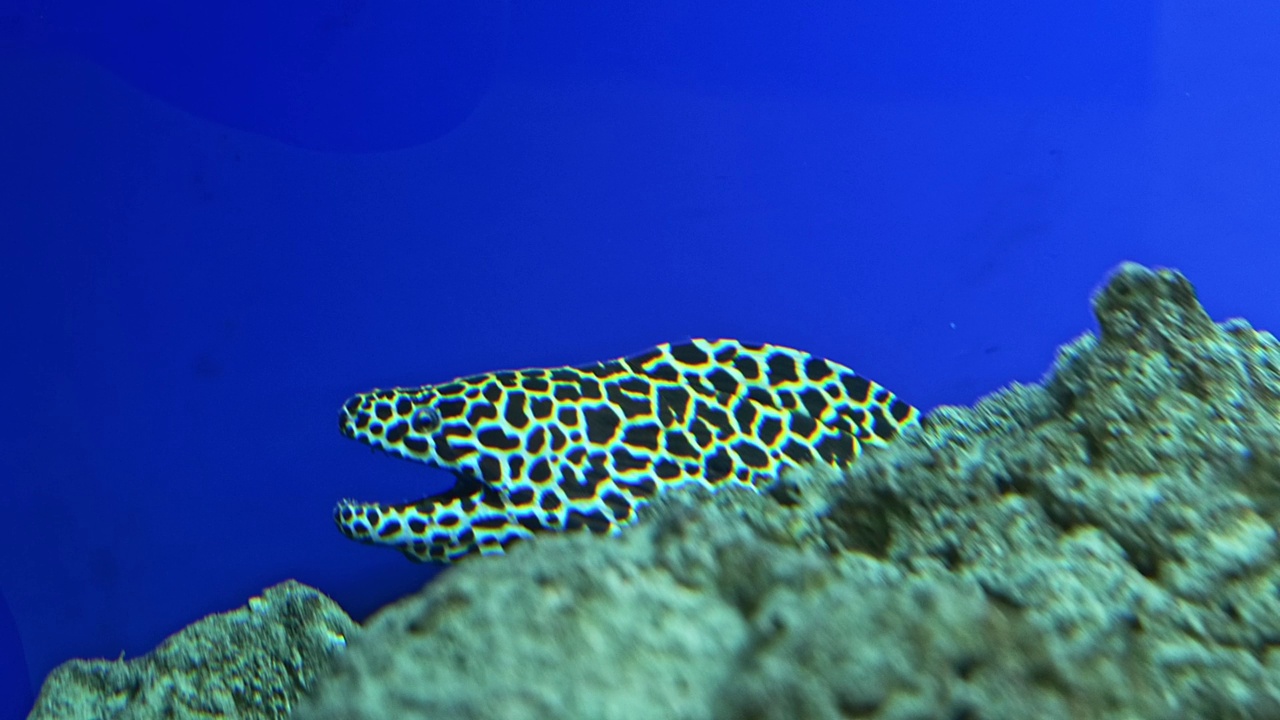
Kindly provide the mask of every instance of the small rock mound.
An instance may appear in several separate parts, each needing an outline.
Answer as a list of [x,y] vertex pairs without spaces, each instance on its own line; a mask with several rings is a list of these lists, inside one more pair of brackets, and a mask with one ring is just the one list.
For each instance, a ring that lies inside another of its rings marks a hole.
[[358,626],[328,597],[293,580],[268,588],[261,597],[252,598],[246,607],[205,618],[166,640],[148,655],[132,660],[72,660],[54,669],[46,679],[30,720],[172,719],[277,720],[288,716],[298,697],[330,663]]

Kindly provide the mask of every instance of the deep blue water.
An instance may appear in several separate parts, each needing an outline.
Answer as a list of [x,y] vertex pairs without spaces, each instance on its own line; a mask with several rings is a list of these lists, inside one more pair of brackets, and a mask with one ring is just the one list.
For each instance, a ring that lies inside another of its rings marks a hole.
[[1264,3],[1050,2],[689,2],[595,3],[342,1],[281,3],[128,1],[111,5],[6,0],[0,15],[0,314],[5,405],[0,436],[0,711],[19,716],[45,672],[68,657],[139,655],[196,617],[234,607],[264,587],[290,576],[319,587],[359,617],[430,579],[436,570],[343,539],[329,517],[336,499],[410,499],[448,486],[447,474],[371,453],[337,434],[335,410],[351,392],[506,367],[589,362],[692,336],[730,336],[795,346],[844,362],[923,407],[970,402],[1012,380],[1037,380],[1058,345],[1092,325],[1086,298],[1108,269],[1125,258],[1184,269],[1215,316],[1244,315],[1265,329],[1280,326],[1274,279],[1280,274],[1280,44],[1280,10]]

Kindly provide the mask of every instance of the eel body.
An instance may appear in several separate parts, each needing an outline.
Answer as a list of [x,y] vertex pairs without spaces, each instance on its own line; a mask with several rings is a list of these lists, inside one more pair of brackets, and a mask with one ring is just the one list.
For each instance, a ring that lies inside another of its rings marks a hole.
[[335,522],[350,539],[396,548],[413,560],[447,562],[475,554],[499,554],[512,543],[541,533],[581,529],[612,534],[636,520],[638,510],[663,490],[693,483],[713,490],[730,484],[759,489],[776,479],[782,469],[814,462],[843,467],[857,458],[864,445],[888,442],[919,419],[918,411],[881,386],[836,363],[782,346],[699,339],[677,344],[665,344],[638,355],[581,366],[491,372],[433,385],[375,390],[350,397],[338,413],[341,433],[384,451],[452,471],[458,480],[451,490],[413,502],[389,504],[343,501],[335,507]]

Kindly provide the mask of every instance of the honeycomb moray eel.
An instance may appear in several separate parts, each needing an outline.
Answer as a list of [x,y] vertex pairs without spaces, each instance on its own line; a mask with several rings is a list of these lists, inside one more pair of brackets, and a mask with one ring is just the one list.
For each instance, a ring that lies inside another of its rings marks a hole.
[[636,519],[637,511],[662,490],[693,483],[712,490],[730,484],[760,489],[772,482],[783,468],[818,462],[839,466],[853,462],[865,444],[882,444],[919,420],[917,410],[877,384],[836,363],[782,346],[698,339],[679,344],[665,344],[638,355],[584,366],[492,372],[419,387],[375,390],[350,397],[339,412],[341,433],[382,450],[452,471],[458,478],[452,490],[414,502],[394,505],[342,501],[335,509],[335,522],[350,539],[395,547],[414,560],[448,562],[473,554],[500,554],[512,543],[539,533],[580,529],[613,534]]

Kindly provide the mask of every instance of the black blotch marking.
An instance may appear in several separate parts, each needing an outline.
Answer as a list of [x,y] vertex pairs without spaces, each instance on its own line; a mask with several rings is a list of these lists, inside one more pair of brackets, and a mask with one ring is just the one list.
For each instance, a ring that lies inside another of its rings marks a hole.
[[626,364],[631,368],[633,372],[644,372],[644,366],[649,362],[662,356],[663,354],[660,349],[655,348],[630,357],[625,360]]
[[390,403],[380,402],[375,405],[375,413],[378,418],[384,422],[390,419],[394,413]]
[[695,420],[701,420],[716,428],[721,439],[735,434],[728,413],[699,400],[696,404]]
[[464,413],[467,406],[466,400],[458,399],[451,399],[437,402],[435,406],[442,418],[454,418],[461,417]]
[[508,497],[511,503],[516,506],[521,507],[525,506],[531,503],[536,495],[533,489],[525,487],[510,493]]
[[841,434],[825,437],[818,442],[815,447],[818,455],[826,462],[839,465],[847,465],[855,456],[855,446],[856,440],[850,436]]
[[651,388],[649,382],[642,378],[633,376],[622,379],[617,383],[618,387],[627,392],[635,394],[648,395]]
[[674,388],[660,388],[658,392],[658,399],[659,421],[665,426],[684,425],[688,412],[688,406],[691,399],[690,393],[682,388],[672,387]]
[[384,429],[382,424],[378,422],[372,422],[369,426],[369,432],[374,435],[381,435]]
[[603,444],[611,441],[616,433],[621,420],[610,407],[598,407],[596,408],[585,408],[583,412],[587,428],[587,438],[590,443],[597,444]]
[[680,375],[674,366],[668,363],[661,363],[647,372],[648,376],[657,380],[668,382],[674,382],[679,380]]
[[704,397],[713,398],[717,396],[717,391],[710,384],[705,382],[701,376],[694,372],[686,372],[684,375],[684,385],[695,393]]
[[386,435],[386,439],[391,442],[398,442],[404,438],[409,432],[409,426],[407,422],[399,421],[388,428]]
[[643,457],[639,457],[622,448],[615,448],[612,453],[615,468],[620,471],[642,470],[648,468],[650,464],[650,459]]
[[789,440],[782,449],[783,454],[790,458],[799,464],[805,464],[813,462],[813,454],[809,447],[793,440]]
[[550,428],[551,439],[550,444],[551,450],[557,452],[565,447],[567,440],[565,434],[558,426],[552,425]]
[[456,514],[450,513],[444,513],[436,519],[436,524],[447,528],[455,526],[459,523],[460,519]]
[[663,459],[657,462],[654,467],[654,472],[657,477],[663,480],[672,480],[680,476],[681,472],[680,466],[676,463],[670,460]]
[[760,369],[758,364],[754,358],[746,355],[739,355],[734,359],[733,364],[735,368],[742,376],[748,380],[755,380],[760,378]]
[[879,404],[884,405],[889,401],[890,394],[886,389],[880,388],[874,394],[874,401]]
[[665,435],[665,446],[668,453],[674,456],[679,457],[697,458],[700,455],[698,449],[694,447],[683,433],[676,431],[668,431]]
[[401,523],[397,520],[393,519],[387,522],[378,532],[379,537],[385,538],[399,533],[402,527]]
[[580,369],[601,379],[607,379],[618,375],[628,373],[627,369],[620,361],[614,360],[609,360],[594,365],[581,368]]
[[408,521],[409,531],[416,535],[421,535],[426,531],[427,523],[421,519],[417,518],[413,518]]
[[808,414],[816,418],[822,417],[828,405],[828,403],[823,393],[816,389],[810,388],[799,393],[800,400]]
[[360,412],[356,417],[355,427],[359,429],[363,429],[368,426],[371,419],[371,415],[365,412]]
[[751,401],[763,407],[777,407],[774,397],[769,391],[763,388],[754,386],[748,387],[746,395]]
[[709,361],[709,357],[702,349],[691,343],[671,346],[669,351],[672,358],[683,364],[691,366],[699,366],[705,364]]
[[501,479],[502,473],[502,465],[499,459],[492,455],[485,454],[480,458],[479,467],[482,480],[487,483],[496,483]]
[[734,345],[729,345],[717,351],[714,356],[716,361],[722,364],[727,363],[735,358],[738,352],[738,347]]
[[518,436],[510,435],[500,428],[488,428],[480,431],[476,436],[482,446],[493,449],[507,451],[514,450],[520,447],[520,440]]
[[551,468],[548,460],[544,458],[540,458],[531,465],[528,476],[530,480],[539,483],[543,483],[550,479],[551,475]]
[[512,454],[508,459],[508,479],[520,479],[525,462],[524,456],[520,454]]
[[759,439],[767,446],[772,446],[777,438],[782,433],[782,423],[779,418],[769,417],[762,420],[758,434]]
[[582,398],[596,400],[602,399],[603,395],[600,387],[600,383],[594,378],[587,376],[583,376],[579,378],[579,389]]
[[570,462],[577,466],[581,465],[586,455],[586,448],[578,447],[566,453],[565,458]]
[[435,388],[438,395],[445,396],[455,396],[463,393],[466,388],[462,383],[458,383],[451,383]]
[[794,358],[781,352],[774,352],[767,357],[767,367],[768,381],[771,386],[775,386],[788,382],[797,382],[799,378]]
[[560,478],[559,483],[562,487],[566,485],[574,485],[578,483],[577,469],[570,465],[560,465]]
[[707,375],[707,381],[719,392],[730,394],[736,394],[739,383],[729,372],[722,368],[716,368]]
[[633,508],[631,502],[615,491],[609,490],[602,495],[601,500],[610,510],[616,519],[620,522],[625,522],[630,518]]
[[614,481],[619,487],[635,497],[640,498],[650,498],[657,494],[658,490],[658,486],[654,480],[650,478],[641,478],[633,481],[629,481],[619,478]]
[[378,510],[374,509],[369,509],[366,513],[366,518],[371,526],[375,526],[379,524],[381,519],[381,516]]
[[830,365],[824,360],[820,358],[810,358],[805,363],[804,369],[805,375],[810,381],[817,382],[822,380],[828,377],[834,373]]
[[561,407],[557,413],[557,422],[561,425],[568,427],[576,427],[579,423],[579,417],[576,408],[572,407]]
[[647,398],[638,398],[625,392],[619,385],[607,385],[606,393],[608,400],[622,411],[624,417],[631,418],[648,415],[652,412],[650,404]]
[[556,384],[553,391],[553,396],[556,400],[567,401],[577,401],[581,396],[578,385],[575,383],[571,385],[567,384]]
[[739,457],[746,466],[753,468],[763,468],[767,467],[769,458],[765,451],[751,443],[744,441],[739,441],[732,446],[733,450]]
[[528,424],[529,420],[528,416],[525,411],[526,395],[524,392],[516,391],[509,394],[505,408],[504,416],[507,422],[512,426],[516,428],[523,428]]
[[409,415],[412,411],[414,407],[413,403],[407,398],[403,397],[396,401],[396,412],[398,415],[403,417]]
[[712,433],[705,423],[699,420],[695,420],[690,423],[689,430],[698,446],[704,449],[710,446],[713,439]]
[[490,382],[483,387],[482,393],[483,397],[491,403],[497,403],[504,393],[502,386],[497,383],[499,382]]
[[505,501],[502,493],[495,489],[490,487],[483,487],[481,502],[490,508],[501,509],[505,509]]
[[605,452],[596,452],[591,454],[585,474],[586,477],[593,481],[598,481],[609,476],[609,472],[607,465],[608,457]]
[[545,392],[550,389],[550,384],[546,379],[538,377],[527,377],[521,381],[521,387],[529,392],[540,393]]
[[545,442],[545,431],[540,425],[531,432],[526,442],[526,451],[531,454],[538,454],[542,449]]
[[739,430],[744,433],[750,433],[758,413],[756,405],[747,398],[742,398],[737,404],[733,412],[734,418],[737,423]]
[[553,403],[550,398],[540,397],[535,397],[530,402],[530,411],[534,418],[541,420],[549,418],[553,410]]
[[471,520],[474,527],[485,529],[497,529],[505,527],[508,523],[507,518],[499,516],[487,516]]
[[817,428],[817,423],[815,419],[810,416],[800,413],[794,413],[790,415],[790,430],[792,434],[799,437],[808,438],[812,437]]
[[558,495],[553,490],[547,489],[541,495],[539,501],[539,506],[546,511],[554,511],[561,507],[562,501]]
[[911,406],[899,399],[894,399],[889,408],[891,416],[899,423],[904,422],[911,413]]
[[594,510],[584,513],[575,509],[570,509],[565,525],[566,529],[575,530],[585,527],[594,534],[600,534],[608,532],[613,524],[598,510]]
[[595,498],[598,485],[605,479],[589,473],[580,483],[576,477],[576,473],[570,468],[564,473],[559,485],[561,489],[570,502]]
[[526,514],[518,515],[516,519],[519,524],[526,529],[535,532],[548,529],[535,514],[530,513]]
[[849,399],[856,403],[863,404],[867,403],[871,385],[868,380],[853,373],[846,373],[841,375],[841,382]]
[[498,416],[497,408],[493,405],[488,403],[476,403],[472,407],[465,420],[473,426],[478,425],[482,420],[491,419],[496,419]]
[[720,482],[725,478],[732,474],[734,467],[734,462],[724,448],[718,448],[715,452],[707,458],[704,476],[709,483],[716,484]]
[[895,437],[897,433],[897,427],[886,419],[880,407],[872,407],[869,411],[872,419],[871,426],[871,431],[878,437],[883,440],[890,440]]
[[626,427],[622,437],[622,444],[653,450],[657,450],[659,446],[658,436],[661,428],[655,423],[645,423]]

